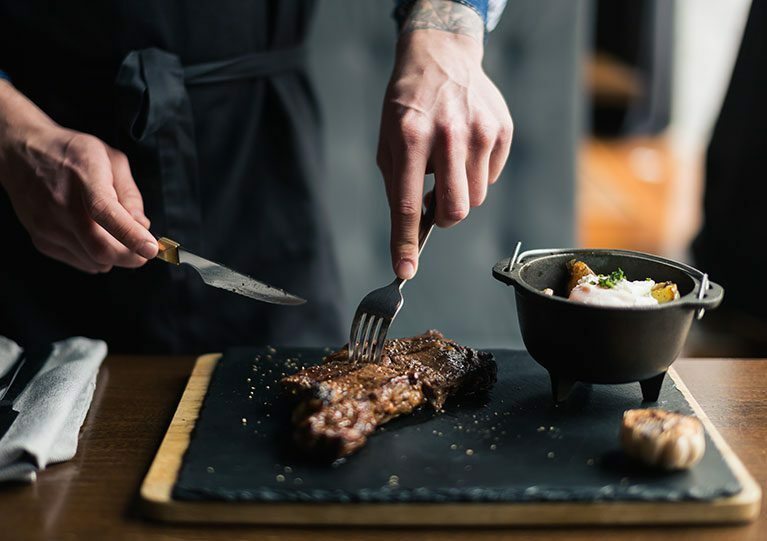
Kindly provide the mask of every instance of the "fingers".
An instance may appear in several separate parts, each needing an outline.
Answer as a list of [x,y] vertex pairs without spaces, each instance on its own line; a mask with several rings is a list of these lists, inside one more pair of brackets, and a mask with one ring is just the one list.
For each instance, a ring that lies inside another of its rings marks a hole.
[[97,274],[99,271],[98,267],[90,261],[86,261],[79,258],[65,248],[55,245],[51,245],[45,248],[37,246],[38,250],[45,255],[59,261],[76,269],[91,274]]
[[87,217],[84,214],[82,219],[76,224],[75,235],[78,242],[91,261],[100,266],[116,266],[128,268],[137,268],[146,263],[147,259],[131,251],[119,242],[101,226]]
[[33,238],[33,242],[38,251],[47,256],[82,271],[90,274],[94,274],[111,270],[111,266],[100,266],[93,261],[88,255],[81,250],[77,250],[77,240],[73,238],[60,242],[54,239],[42,238],[37,236]]
[[488,186],[497,180],[508,156],[511,140],[511,120],[509,116],[507,126],[486,115],[479,115],[463,130],[459,127],[446,125],[438,129],[439,136],[432,154],[436,177],[437,213],[436,224],[442,227],[450,227],[466,218],[470,208],[480,206],[486,198]]
[[413,149],[413,151],[393,156],[390,189],[390,204],[392,228],[391,235],[391,255],[395,273],[402,279],[410,279],[415,275],[418,265],[418,238],[420,221],[422,209],[423,185],[427,159],[426,151]]
[[471,151],[466,163],[466,173],[468,178],[469,206],[473,208],[480,206],[484,201],[486,197],[488,188],[490,162],[494,139],[489,134],[487,130],[480,128],[472,134],[472,142],[470,146]]
[[392,156],[388,145],[384,137],[380,137],[376,159],[377,165],[383,177],[387,199],[387,200],[391,206],[393,200],[390,188],[392,181]]
[[434,156],[433,160],[435,180],[436,212],[435,223],[441,227],[450,227],[463,220],[469,213],[469,190],[466,167],[467,145],[466,140],[459,134],[453,131],[444,130],[433,152]]
[[[138,222],[121,203],[118,197],[111,168],[105,171],[102,164],[98,164],[89,171],[89,178],[83,184],[83,201],[87,216],[128,249],[146,259],[150,259],[156,256],[158,249],[157,242],[145,226]],[[121,193],[129,199],[133,212],[139,212],[139,208],[135,195],[123,176],[120,185]],[[143,205],[139,214],[143,215]]]
[[418,267],[418,231],[421,214],[424,173],[433,171],[435,176],[436,225],[449,227],[465,219],[471,208],[481,205],[487,196],[488,186],[497,180],[509,154],[513,127],[508,109],[499,91],[482,73],[476,90],[467,94],[464,85],[457,89],[447,84],[440,85],[433,101],[424,97],[422,76],[414,91],[407,79],[401,79],[389,87],[383,111],[377,161],[385,181],[392,217],[391,251],[394,269],[400,278],[411,279]]
[[112,167],[113,183],[119,202],[138,223],[148,230],[150,223],[144,212],[143,199],[132,175],[128,160],[125,154],[114,149],[108,148],[108,151]]
[[34,146],[35,152],[20,156],[18,177],[24,180],[22,188],[15,185],[7,190],[15,211],[39,251],[44,254],[81,270],[92,273],[109,271],[113,266],[138,267],[157,254],[157,242],[147,229],[149,222],[144,213],[142,198],[131,175],[127,159],[121,152],[110,148],[97,138],[90,135],[52,126],[47,132],[35,133]]
[[[86,209],[76,213],[75,234],[76,239],[87,256],[101,268],[115,266],[130,268],[137,268],[146,263],[147,259],[131,251],[91,218]],[[112,182],[119,203],[131,216],[135,220],[145,228],[149,225],[149,221],[144,214],[143,201],[130,172],[127,158],[123,153],[111,148],[107,147],[107,152],[111,166]]]
[[490,156],[488,174],[489,184],[493,184],[497,181],[506,162],[509,156],[513,134],[513,123],[511,117],[507,114],[502,121]]

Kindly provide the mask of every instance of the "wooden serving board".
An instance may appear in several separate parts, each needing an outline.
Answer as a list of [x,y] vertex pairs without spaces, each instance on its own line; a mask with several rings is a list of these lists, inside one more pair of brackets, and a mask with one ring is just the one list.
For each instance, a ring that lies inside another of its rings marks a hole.
[[[425,489],[402,490],[398,486],[360,491],[361,497],[338,495],[333,482],[334,470],[341,485],[349,482],[348,476],[359,478],[351,468],[388,468],[375,453],[382,450],[389,454],[402,452],[402,456],[390,460],[404,460],[410,455],[410,463],[426,460],[437,467],[447,464],[448,469],[434,473],[438,479],[448,479],[452,476],[461,477],[455,483],[471,482],[473,464],[476,479],[482,479],[481,469],[491,462],[502,483],[505,469],[502,465],[509,464],[509,472],[513,472],[513,461],[528,461],[530,471],[544,463],[541,475],[545,476],[548,470],[565,472],[563,478],[583,476],[588,480],[589,471],[595,471],[594,460],[589,458],[590,465],[586,467],[577,457],[587,443],[577,441],[578,433],[567,428],[567,421],[595,414],[586,407],[581,413],[576,401],[575,413],[553,409],[549,398],[512,405],[498,410],[497,402],[503,403],[508,393],[523,393],[523,388],[540,377],[546,379],[546,373],[530,365],[531,361],[526,353],[518,352],[495,352],[500,364],[498,391],[484,404],[462,411],[460,405],[440,416],[421,416],[420,420],[408,422],[394,421],[394,426],[381,435],[374,436],[368,444],[369,450],[364,449],[335,470],[326,465],[327,471],[305,468],[298,463],[280,459],[279,468],[288,462],[295,467],[286,469],[307,472],[301,486],[296,486],[295,471],[292,484],[290,474],[277,474],[279,488],[267,490],[245,483],[242,490],[205,491],[204,487],[195,492],[195,482],[205,484],[205,476],[195,472],[192,467],[195,462],[200,463],[200,454],[206,452],[202,443],[186,457],[192,438],[204,439],[212,424],[216,425],[217,437],[231,443],[239,454],[239,447],[243,447],[240,462],[247,463],[252,459],[255,463],[261,457],[271,468],[274,457],[279,455],[270,439],[259,433],[259,415],[269,417],[272,405],[265,402],[260,409],[251,409],[252,413],[247,425],[232,421],[221,422],[211,418],[216,401],[222,400],[221,396],[235,395],[234,402],[224,410],[236,409],[241,400],[240,394],[254,392],[258,401],[262,398],[262,389],[256,390],[257,385],[249,383],[241,389],[231,388],[231,381],[223,394],[219,388],[217,395],[210,398],[211,406],[206,401],[207,425],[201,434],[193,434],[214,372],[221,355],[206,355],[198,359],[173,419],[141,488],[142,507],[147,516],[159,520],[180,522],[235,523],[303,525],[479,525],[552,525],[718,523],[734,523],[750,521],[758,516],[761,499],[760,488],[715,428],[676,372],[672,368],[669,373],[672,381],[665,384],[670,388],[664,392],[669,396],[677,391],[684,403],[703,423],[708,435],[705,468],[719,468],[722,472],[696,474],[703,486],[721,479],[732,479],[725,486],[735,485],[738,490],[725,491],[721,496],[693,498],[682,496],[664,496],[664,477],[648,477],[631,469],[613,452],[597,458],[596,468],[616,470],[598,473],[603,477],[612,475],[621,480],[616,485],[618,493],[628,497],[615,496],[616,492],[608,485],[605,497],[595,496],[587,491],[580,496],[576,490],[539,490],[533,485],[522,491],[500,491],[488,488],[494,496],[487,496],[481,488],[449,491],[440,493],[438,498]],[[555,426],[534,428],[528,432],[520,431],[515,442],[508,445],[505,457],[496,455],[508,439],[515,441],[513,433],[499,437],[496,432],[462,429],[444,439],[444,443],[430,449],[428,455],[417,455],[425,441],[428,448],[433,440],[440,440],[443,436],[442,430],[448,431],[447,424],[463,418],[477,418],[479,412],[487,415],[482,422],[493,422],[491,430],[495,431],[495,412],[489,413],[494,409],[504,415],[513,415],[517,408],[528,408],[531,416],[540,415],[543,410],[562,419],[561,430]],[[605,393],[619,392],[602,390],[612,386],[594,386],[595,390],[582,390],[569,400],[598,403],[611,397]],[[216,470],[234,469],[235,477],[222,477],[222,486],[227,484],[237,487],[237,464],[226,461],[207,468],[211,476],[217,475]],[[528,373],[533,375],[514,389],[505,378]],[[641,494],[640,485],[632,492],[633,482],[644,483],[645,490],[655,490],[649,497],[632,498],[631,494]],[[549,464],[539,456],[530,456],[531,450],[539,448],[544,457],[548,448],[556,449],[558,454],[554,457],[554,452],[548,452]],[[227,362],[244,362],[245,354],[234,355],[227,352]],[[308,490],[313,481],[325,490]],[[703,490],[693,483],[690,494]],[[406,488],[408,477],[404,477],[400,483]],[[464,449],[469,443],[478,451]],[[273,453],[265,458],[257,455],[268,452]],[[515,459],[515,449],[519,449],[520,457]],[[249,475],[246,468],[242,474],[245,479]],[[510,370],[514,372],[512,376],[503,375]],[[402,462],[401,466],[405,471],[409,466]],[[381,472],[386,478],[391,470]],[[471,494],[481,494],[472,501]],[[460,442],[464,442],[448,446],[450,441]],[[344,474],[343,467],[349,467],[348,473]],[[521,363],[519,367],[510,367],[514,363]],[[366,467],[366,461],[376,461]],[[240,415],[239,411],[233,411],[232,415]],[[483,447],[478,441],[489,443]],[[629,407],[640,407],[638,402]],[[512,355],[507,359],[501,359],[505,355]],[[221,388],[221,375],[217,384]],[[317,476],[312,480],[312,470]],[[590,424],[597,424],[592,417]],[[346,481],[340,480],[346,474]],[[638,397],[638,384],[635,392]]]

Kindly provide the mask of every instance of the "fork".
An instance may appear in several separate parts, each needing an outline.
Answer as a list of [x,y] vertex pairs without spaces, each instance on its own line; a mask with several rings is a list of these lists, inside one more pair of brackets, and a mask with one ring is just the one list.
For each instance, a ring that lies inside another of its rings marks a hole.
[[[404,304],[404,298],[401,290],[407,280],[398,277],[392,282],[367,294],[360,303],[356,311],[351,327],[348,349],[348,357],[353,362],[377,361],[381,356],[385,339],[392,322]],[[434,226],[436,199],[436,194],[432,193],[429,203],[421,218],[419,228],[418,251],[419,257]]]

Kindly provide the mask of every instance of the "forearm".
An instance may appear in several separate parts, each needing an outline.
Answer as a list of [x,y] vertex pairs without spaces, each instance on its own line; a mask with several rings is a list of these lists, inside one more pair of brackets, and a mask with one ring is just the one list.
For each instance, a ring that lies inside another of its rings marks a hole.
[[0,80],[0,186],[5,187],[5,183],[8,179],[8,169],[11,165],[10,155],[18,154],[19,150],[29,140],[31,135],[56,125],[46,114],[20,92],[7,80]]
[[50,127],[56,124],[47,115],[11,84],[8,80],[0,79],[0,146],[12,136],[20,131],[42,126]]
[[407,103],[409,107],[417,107],[417,102],[422,103],[423,113],[428,104],[438,103],[442,86],[438,84],[422,84],[422,78],[426,75],[426,71],[445,75],[461,87],[468,88],[482,62],[484,25],[481,17],[473,9],[453,0],[416,0],[402,24],[396,52],[397,58],[392,79],[400,84],[411,84],[418,89],[416,102]]
[[400,30],[400,36],[419,30],[437,30],[450,33],[468,36],[474,39],[481,45],[484,40],[484,22],[479,14],[467,6],[453,0],[417,0],[413,5]]

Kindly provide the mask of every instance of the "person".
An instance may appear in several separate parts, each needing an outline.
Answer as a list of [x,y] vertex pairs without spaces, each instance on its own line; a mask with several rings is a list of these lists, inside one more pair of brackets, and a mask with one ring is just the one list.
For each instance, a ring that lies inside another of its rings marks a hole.
[[[105,339],[113,352],[185,353],[219,349],[238,344],[343,344],[348,322],[339,321],[337,272],[327,228],[315,194],[322,189],[318,107],[305,71],[305,39],[315,5],[313,0],[268,0],[248,2],[76,2],[57,7],[45,2],[0,0],[0,65],[4,80],[0,82],[0,217],[5,259],[0,271],[0,333],[24,345],[82,334]],[[391,252],[393,269],[401,278],[412,278],[418,267],[417,238],[425,173],[434,172],[437,224],[445,228],[463,220],[471,208],[481,204],[509,156],[513,122],[503,97],[482,69],[484,35],[505,2],[481,0],[399,0],[395,12],[400,28],[394,67],[384,100],[377,157],[391,211]],[[173,238],[189,250],[309,299],[303,307],[281,307],[262,304],[205,286],[192,270],[152,261],[158,250],[156,235]]]
[[708,147],[705,168],[704,223],[691,248],[697,265],[726,289],[722,307],[707,314],[702,321],[705,329],[694,348],[696,354],[712,356],[764,357],[767,353],[767,296],[757,280],[767,267],[767,255],[763,248],[765,242],[764,211],[767,192],[763,178],[767,165],[767,139],[763,134],[767,115],[767,106],[762,98],[767,90],[767,76],[763,60],[767,54],[767,44],[763,37],[767,24],[767,0],[753,0],[728,89]]

